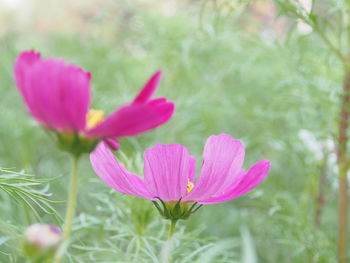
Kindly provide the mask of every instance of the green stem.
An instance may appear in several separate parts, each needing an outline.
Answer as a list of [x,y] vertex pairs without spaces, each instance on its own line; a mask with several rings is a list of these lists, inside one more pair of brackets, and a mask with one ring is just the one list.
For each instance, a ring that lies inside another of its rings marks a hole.
[[72,168],[70,186],[68,196],[68,200],[66,212],[65,222],[64,227],[62,244],[64,247],[58,250],[58,255],[56,255],[55,263],[60,263],[62,260],[65,253],[65,250],[67,245],[69,241],[70,236],[73,222],[75,214],[76,203],[78,187],[78,166],[79,156],[73,155],[72,158]]
[[318,24],[313,24],[315,25],[311,25],[315,31],[323,40],[334,53],[345,66],[348,63],[346,58],[342,53],[332,42],[325,34],[321,28],[320,28]]
[[160,262],[163,263],[170,263],[171,254],[173,245],[173,238],[175,231],[177,220],[171,220],[171,223],[169,227],[168,238],[166,242],[164,244],[160,255],[161,259]]
[[65,220],[65,226],[63,236],[63,240],[65,241],[69,239],[71,231],[72,224],[74,219],[76,204],[78,185],[78,157],[74,156],[73,159],[72,170],[70,186],[69,193],[67,208]]
[[171,223],[169,229],[168,239],[171,239],[173,236],[175,232],[175,228],[176,226],[177,220],[171,220]]

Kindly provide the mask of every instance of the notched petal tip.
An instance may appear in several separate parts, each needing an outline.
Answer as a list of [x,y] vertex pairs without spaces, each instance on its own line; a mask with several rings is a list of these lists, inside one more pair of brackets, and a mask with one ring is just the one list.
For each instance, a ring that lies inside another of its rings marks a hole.
[[257,175],[257,177],[262,177],[261,181],[266,177],[270,170],[271,164],[272,163],[268,160],[260,160],[251,167],[247,172],[247,173],[252,172],[254,171]]
[[263,169],[267,169],[269,171],[271,167],[271,163],[270,160],[262,160],[258,163],[262,163],[260,164],[265,168]]
[[86,125],[86,116],[90,102],[90,74],[85,72],[83,69],[73,64],[66,63],[63,59],[49,58],[40,59],[40,54],[33,51],[28,51],[20,54],[16,61],[15,72],[16,82],[29,111],[38,122],[53,130],[68,132],[76,132],[84,130]]
[[91,78],[91,73],[87,71],[86,71],[81,67],[73,63],[68,62],[62,58],[58,58],[48,57],[43,59],[42,58],[43,65],[44,63],[47,68],[47,70],[51,70],[55,71],[62,70],[62,74],[64,77],[64,74],[70,73],[74,74],[78,76],[82,76],[89,81]]
[[88,80],[91,80],[92,76],[91,72],[85,72],[86,76]]
[[261,160],[253,165],[246,173],[242,178],[239,183],[233,185],[232,188],[227,190],[226,192],[219,196],[200,201],[200,203],[205,204],[210,204],[224,202],[234,199],[243,195],[249,192],[261,183],[267,176],[270,169],[270,160]]
[[36,115],[33,111],[33,107],[36,105],[30,100],[31,95],[30,86],[28,80],[30,73],[34,67],[41,59],[41,54],[32,50],[24,51],[19,54],[16,58],[13,71],[15,81],[17,88],[26,104],[27,109],[32,115]]
[[166,101],[163,103],[161,103],[155,106],[154,108],[156,111],[160,116],[160,123],[156,125],[158,126],[168,121],[173,115],[175,111],[175,103]]
[[144,153],[145,156],[149,154],[154,154],[159,153],[159,151],[169,150],[172,154],[178,154],[182,152],[182,151],[187,154],[189,154],[188,148],[181,144],[172,143],[174,144],[166,144],[157,142],[153,147],[151,147],[146,149]]
[[221,134],[215,134],[208,137],[207,141],[214,140],[218,141],[221,140],[234,141],[238,141],[242,143],[241,141],[234,138],[233,137],[232,135],[224,133],[219,133]]
[[28,62],[41,58],[41,53],[36,51],[32,49],[32,50],[23,51],[17,56],[16,60],[26,61]]
[[144,103],[148,101],[154,93],[159,85],[162,73],[159,69],[156,73],[154,73],[146,83],[142,89],[139,93],[135,98],[133,102],[134,103]]
[[18,88],[22,91],[24,88],[24,84],[25,78],[28,73],[28,71],[35,63],[41,59],[41,54],[38,52],[33,51],[35,50],[30,50],[28,51],[24,51],[19,54],[16,58],[14,65],[14,74]]
[[218,135],[211,135],[207,140],[204,148],[203,157],[203,162],[200,174],[195,184],[194,188],[187,197],[187,200],[195,200],[206,199],[216,195],[224,191],[237,177],[244,161],[245,151],[243,144],[241,141],[233,139],[231,135],[222,133]]
[[230,135],[225,133],[221,133],[221,134],[209,136],[207,140],[205,145],[205,149],[211,149],[209,148],[218,149],[221,147],[225,149],[229,146],[236,149],[238,151],[234,154],[244,155],[241,157],[244,159],[245,152],[245,148],[244,143],[240,140],[235,139]]

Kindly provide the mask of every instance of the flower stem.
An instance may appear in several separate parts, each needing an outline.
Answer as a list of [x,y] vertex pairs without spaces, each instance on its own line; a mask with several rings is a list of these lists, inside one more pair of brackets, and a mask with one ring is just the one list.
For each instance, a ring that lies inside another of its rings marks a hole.
[[173,238],[175,231],[177,220],[171,220],[171,223],[169,227],[168,238],[166,242],[164,243],[160,256],[161,260],[159,261],[162,263],[170,263],[170,258],[172,250],[173,244]]
[[72,168],[70,186],[68,196],[68,200],[65,219],[62,244],[64,247],[61,249],[59,249],[54,262],[56,263],[60,263],[62,260],[65,253],[65,250],[69,240],[70,236],[75,213],[77,195],[78,185],[78,166],[79,156],[75,155],[72,155]]
[[72,165],[72,170],[70,186],[69,193],[67,208],[65,220],[65,226],[63,236],[63,240],[65,241],[69,239],[72,225],[75,213],[76,201],[77,197],[78,183],[78,163],[79,157],[75,156],[73,156]]
[[177,221],[178,220],[171,220],[171,223],[169,228],[168,239],[171,239],[172,238],[174,234]]

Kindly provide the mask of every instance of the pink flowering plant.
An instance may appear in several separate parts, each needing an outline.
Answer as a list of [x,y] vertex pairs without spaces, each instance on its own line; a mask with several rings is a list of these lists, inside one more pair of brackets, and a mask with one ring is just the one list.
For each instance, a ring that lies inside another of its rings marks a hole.
[[[18,55],[14,68],[15,81],[29,112],[37,122],[53,135],[59,148],[70,153],[73,160],[72,174],[63,233],[56,241],[62,245],[55,252],[53,263],[62,262],[70,237],[75,211],[78,188],[78,160],[83,153],[90,153],[90,158],[93,169],[103,181],[118,192],[151,200],[161,215],[171,221],[169,232],[169,243],[164,248],[168,251],[178,220],[186,219],[204,205],[225,202],[245,194],[258,185],[268,174],[271,163],[267,160],[259,161],[246,171],[242,167],[244,161],[245,149],[242,142],[233,138],[227,134],[213,135],[208,138],[204,148],[202,167],[196,178],[196,160],[183,145],[158,143],[152,148],[146,150],[144,154],[144,178],[128,171],[115,157],[111,150],[119,150],[118,137],[134,136],[162,125],[170,119],[174,111],[174,104],[165,98],[152,98],[160,82],[161,72],[156,72],[146,83],[142,89],[131,102],[122,106],[105,118],[102,110],[91,109],[91,91],[90,86],[91,74],[76,65],[68,63],[61,59],[49,58],[41,58],[40,52],[26,51]],[[161,262],[168,262],[165,256]]]
[[119,148],[118,138],[137,135],[155,128],[167,122],[173,114],[175,105],[164,98],[151,98],[160,83],[161,71],[156,72],[146,83],[142,89],[131,102],[122,106],[105,118],[103,111],[91,109],[91,91],[90,86],[91,74],[76,65],[67,63],[63,59],[49,58],[42,58],[40,53],[33,51],[24,51],[17,56],[14,67],[14,75],[17,87],[21,94],[29,112],[37,122],[54,135],[59,148],[70,153],[73,158],[72,174],[67,205],[65,222],[62,240],[62,249],[58,249],[53,262],[58,263],[62,261],[69,240],[75,212],[78,187],[78,161],[81,154],[91,152],[100,141],[104,141],[111,149],[115,150]]
[[164,98],[151,99],[158,86],[161,76],[161,71],[156,72],[146,83],[142,89],[132,102],[122,106],[105,118],[102,110],[91,109],[91,91],[90,87],[91,73],[85,71],[76,65],[67,63],[63,59],[47,58],[42,58],[40,53],[32,51],[27,51],[20,53],[15,62],[14,73],[17,86],[29,112],[42,126],[56,134],[59,147],[76,155],[86,152],[91,152],[99,141],[104,140],[112,149],[117,150],[119,148],[117,138],[129,136],[134,136],[162,125],[170,119],[174,111],[174,103],[168,101]]
[[241,141],[233,139],[228,133],[227,134],[213,135],[208,138],[204,148],[203,159],[201,170],[197,179],[195,180],[196,160],[183,145],[177,144],[166,145],[158,143],[152,148],[146,150],[144,154],[144,179],[126,170],[123,164],[119,162],[104,143],[99,144],[90,157],[93,169],[104,182],[117,191],[125,194],[137,196],[151,200],[164,218],[171,220],[170,236],[172,236],[176,223],[180,219],[186,219],[203,205],[225,202],[243,195],[251,190],[264,180],[270,169],[270,162],[266,160],[258,161],[246,172],[242,167],[244,161],[245,149]]

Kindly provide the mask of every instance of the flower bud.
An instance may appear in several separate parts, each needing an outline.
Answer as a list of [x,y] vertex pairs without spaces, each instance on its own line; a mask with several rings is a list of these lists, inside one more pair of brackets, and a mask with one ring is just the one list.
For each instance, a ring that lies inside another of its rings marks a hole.
[[25,254],[28,258],[36,260],[36,262],[48,262],[53,257],[56,250],[62,238],[61,232],[57,226],[53,225],[41,224],[37,223],[37,224],[32,225],[26,229],[24,236],[25,240],[23,249]]

